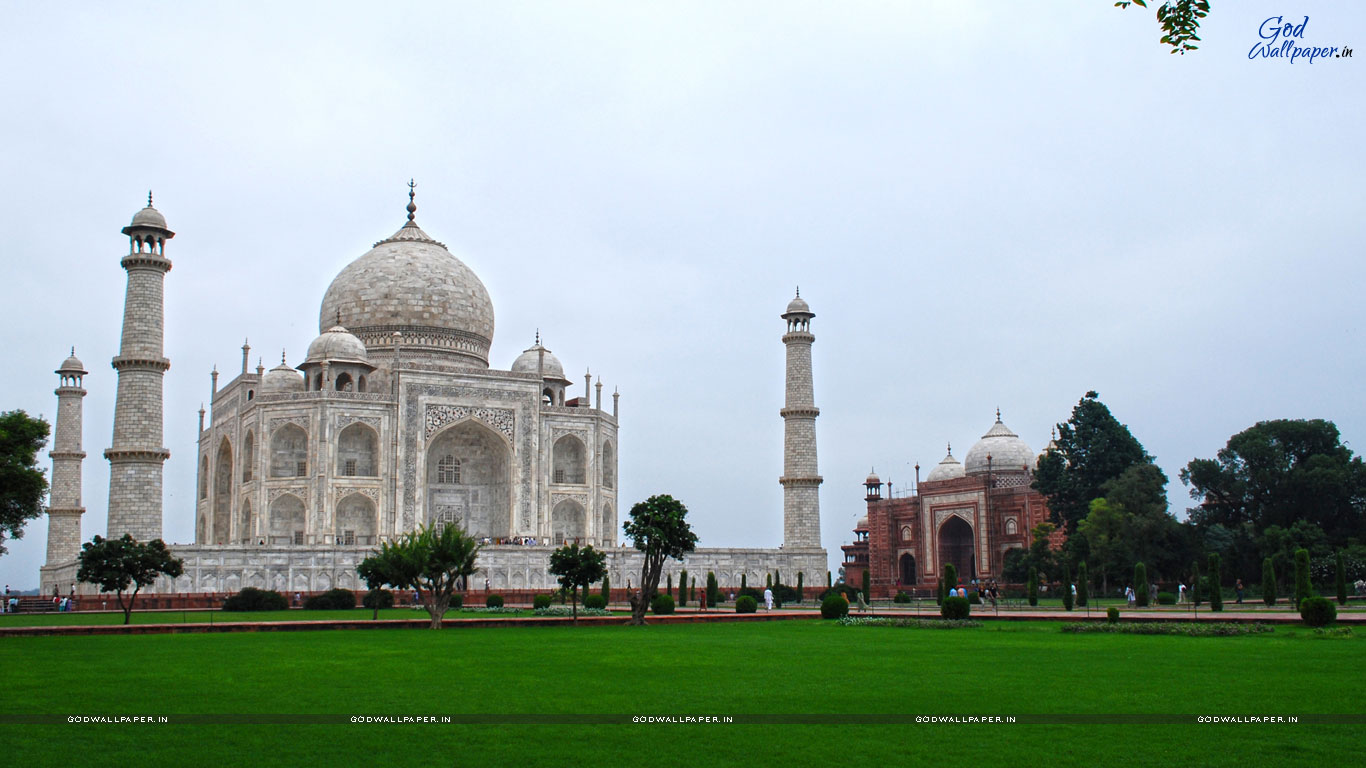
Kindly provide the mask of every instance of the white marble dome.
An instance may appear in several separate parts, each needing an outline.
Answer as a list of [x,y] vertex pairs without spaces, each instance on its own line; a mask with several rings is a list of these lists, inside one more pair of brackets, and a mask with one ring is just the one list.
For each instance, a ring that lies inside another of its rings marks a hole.
[[54,373],[61,374],[71,374],[84,375],[88,372],[84,370],[83,364],[74,354],[74,348],[71,354]]
[[288,392],[303,391],[307,388],[302,374],[283,362],[266,373],[262,380],[261,388],[262,392]]
[[964,462],[966,474],[972,475],[986,473],[988,469],[987,455],[991,456],[990,469],[995,472],[1022,472],[1032,470],[1036,460],[1035,454],[1022,439],[1002,423],[998,414],[997,420],[991,428],[969,451]]
[[366,348],[359,338],[348,331],[345,327],[333,326],[325,331],[309,345],[304,365],[326,362],[333,363],[337,362],[368,364],[368,356]]
[[807,302],[798,295],[788,304],[786,312],[788,314],[800,313],[803,314],[811,314],[810,308]]
[[130,227],[147,227],[161,229],[168,229],[166,221],[164,217],[157,209],[153,208],[149,202],[148,206],[138,211],[131,220]]
[[964,467],[952,454],[950,448],[945,458],[931,470],[926,479],[927,482],[935,482],[960,478],[965,475]]
[[[512,372],[527,373],[535,373],[541,369],[543,379],[549,379],[568,382],[564,375],[563,366],[554,354],[537,342],[534,346],[526,350],[515,360],[511,368]],[[542,351],[544,355],[543,362],[541,356]]]
[[375,244],[373,248],[343,269],[331,283],[320,306],[320,329],[342,324],[371,347],[392,345],[394,332],[401,332],[403,348],[430,350],[487,366],[494,329],[494,310],[488,291],[472,270],[410,220],[394,235]]

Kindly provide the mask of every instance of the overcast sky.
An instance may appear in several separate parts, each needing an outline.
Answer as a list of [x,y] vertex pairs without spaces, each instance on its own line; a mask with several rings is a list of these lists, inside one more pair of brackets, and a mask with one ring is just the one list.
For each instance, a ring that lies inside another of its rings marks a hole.
[[[780,543],[784,309],[797,284],[812,307],[824,543],[834,563],[863,509],[861,482],[871,466],[900,487],[941,460],[948,440],[960,459],[994,421],[994,409],[1037,452],[1086,391],[1094,388],[1171,477],[1172,511],[1182,517],[1190,501],[1176,473],[1261,419],[1331,418],[1350,444],[1366,446],[1361,338],[1363,268],[1363,56],[1310,63],[1247,57],[1266,17],[1310,18],[1297,45],[1366,47],[1366,7],[1328,2],[1216,2],[1195,54],[1170,56],[1149,9],[1116,10],[1108,0],[1065,3],[933,3],[370,3],[9,3],[0,62],[3,258],[6,375],[0,379],[0,409],[55,416],[55,370],[73,345],[86,366],[83,538],[104,533],[115,376],[124,287],[125,226],[152,190],[173,231],[166,288],[165,540],[192,542],[197,410],[209,398],[211,367],[235,376],[245,338],[266,365],[301,362],[331,278],[405,221],[406,181],[417,179],[418,224],[464,260],[486,283],[498,316],[491,365],[506,369],[539,329],[580,393],[585,368],[621,393],[621,510],[656,492],[681,497],[704,546],[775,546]],[[45,516],[0,559],[0,581],[34,588],[45,553]]]

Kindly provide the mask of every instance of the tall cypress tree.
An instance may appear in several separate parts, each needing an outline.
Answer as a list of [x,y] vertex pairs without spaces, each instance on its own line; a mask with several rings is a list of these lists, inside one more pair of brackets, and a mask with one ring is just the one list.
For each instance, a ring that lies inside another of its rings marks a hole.
[[679,589],[678,606],[682,607],[686,605],[688,598],[688,574],[686,570],[681,570],[679,584]]
[[1081,607],[1086,607],[1089,599],[1089,587],[1088,582],[1089,576],[1086,561],[1080,563],[1077,581],[1077,595],[1076,604]]
[[1140,607],[1144,607],[1148,606],[1150,601],[1149,586],[1147,578],[1146,567],[1144,563],[1140,562],[1135,564],[1134,574],[1136,601],[1136,606]]
[[1344,557],[1343,552],[1339,550],[1336,557],[1336,583],[1337,599],[1340,605],[1347,605],[1347,600],[1346,579]]
[[1262,593],[1262,597],[1265,604],[1269,607],[1275,606],[1277,598],[1277,588],[1274,567],[1271,557],[1266,557],[1263,562]]
[[1309,554],[1307,549],[1297,549],[1294,554],[1295,562],[1296,588],[1293,607],[1298,610],[1302,600],[1313,596],[1313,592],[1309,574]]
[[1067,611],[1073,610],[1073,596],[1071,588],[1072,587],[1070,571],[1070,564],[1064,563],[1063,571],[1062,596],[1063,607]]
[[666,590],[665,594],[669,595],[672,599],[674,596],[673,591],[673,587],[672,574],[668,574],[666,581]]
[[708,571],[706,579],[706,587],[707,605],[713,607],[720,602],[720,592],[717,580],[713,571]]
[[771,588],[773,584],[772,574],[766,573],[766,577],[765,581],[766,585],[766,588]]
[[827,589],[831,589],[833,585],[832,578],[832,574],[830,570],[827,570]]
[[804,600],[804,572],[798,572],[796,591],[797,593],[797,602],[800,603]]
[[870,571],[865,568],[862,575],[862,589],[865,602],[866,601],[871,601],[870,588]]
[[958,576],[956,567],[953,563],[949,563],[944,566],[944,578],[947,594],[952,594],[958,585]]
[[742,573],[741,585],[740,585],[742,593],[747,587],[747,573]]
[[1030,566],[1028,574],[1027,591],[1028,601],[1030,606],[1037,606],[1038,602],[1038,581],[1037,570],[1035,566]]
[[611,594],[610,577],[604,576],[602,583],[601,593],[605,601],[610,602],[611,598]]
[[1222,598],[1221,560],[1219,553],[1210,553],[1208,559],[1210,599],[1210,607],[1212,611],[1221,612],[1223,607]]
[[1193,563],[1192,596],[1193,607],[1197,608],[1201,605],[1202,599],[1202,584],[1201,586],[1202,577],[1198,561]]

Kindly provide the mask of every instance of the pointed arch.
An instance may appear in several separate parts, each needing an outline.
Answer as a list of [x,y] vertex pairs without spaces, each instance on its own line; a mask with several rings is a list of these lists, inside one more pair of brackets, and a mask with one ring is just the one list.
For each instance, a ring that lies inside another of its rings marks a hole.
[[586,537],[586,512],[580,503],[572,499],[563,499],[553,509],[551,515],[551,543],[555,546],[578,541]]
[[303,500],[294,494],[286,493],[276,498],[269,506],[269,522],[270,544],[275,545],[291,545],[304,543],[306,514]]
[[200,466],[199,489],[199,499],[203,501],[208,499],[209,487],[209,458],[207,452],[202,458]]
[[241,505],[237,533],[237,538],[244,543],[250,543],[254,535],[254,521],[251,501],[244,499]]
[[616,517],[613,505],[609,502],[603,502],[601,509],[600,516],[599,537],[603,547],[609,547],[614,546],[616,541]]
[[233,453],[229,439],[225,438],[221,441],[217,456],[213,489],[212,512],[212,524],[209,544],[229,544],[231,514],[233,467]]
[[601,466],[601,483],[604,488],[612,489],[615,488],[616,471],[615,450],[611,441],[604,441],[600,454],[599,462]]
[[308,436],[306,431],[293,423],[280,426],[271,436],[271,477],[297,477],[306,476],[308,472]]
[[566,484],[586,484],[586,446],[576,435],[565,435],[554,442],[552,450],[552,482]]
[[426,496],[426,520],[428,524],[454,523],[463,527],[469,534],[480,537],[500,538],[510,536],[512,527],[512,447],[503,434],[478,420],[468,418],[451,424],[435,435],[429,444],[425,458]]
[[374,545],[377,529],[377,517],[375,503],[363,494],[353,493],[346,496],[338,503],[335,514],[335,540],[340,546]]
[[379,439],[378,434],[371,426],[358,422],[350,425],[341,431],[337,439],[337,462],[336,475],[347,477],[375,477],[378,473],[378,451]]
[[243,483],[252,482],[254,475],[255,447],[254,432],[249,430],[246,435],[243,442],[242,457],[242,472],[241,474]]

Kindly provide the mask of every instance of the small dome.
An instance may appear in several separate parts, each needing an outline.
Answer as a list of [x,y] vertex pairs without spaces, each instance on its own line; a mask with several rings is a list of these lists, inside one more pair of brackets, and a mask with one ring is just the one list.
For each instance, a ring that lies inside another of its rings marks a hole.
[[131,220],[130,227],[145,227],[161,229],[168,229],[166,220],[163,215],[149,204],[148,206],[137,212]]
[[878,475],[871,469],[870,472],[865,481],[865,485],[880,485],[881,481]]
[[964,477],[965,473],[963,465],[956,459],[952,455],[950,446],[947,456],[936,466],[932,469],[926,479],[927,482],[936,482]]
[[521,373],[535,373],[541,369],[543,379],[561,381],[567,383],[562,365],[555,355],[549,350],[543,347],[538,341],[532,347],[524,351],[512,364],[511,371]]
[[71,354],[54,373],[84,375],[88,373],[84,368],[83,364],[74,354],[74,348]]
[[363,343],[345,328],[339,325],[328,329],[313,341],[309,346],[304,365],[326,362],[345,362],[369,365],[367,352]]
[[306,385],[303,376],[297,371],[286,364],[283,362],[266,373],[262,380],[261,388],[262,392],[282,392],[305,391]]
[[965,470],[967,474],[981,474],[988,471],[988,456],[991,456],[990,469],[996,472],[1020,472],[1032,470],[1037,458],[1031,448],[1012,431],[1001,422],[998,411],[997,420],[990,430],[970,449],[965,460]]
[[869,519],[865,516],[856,521],[855,531],[869,531]]
[[807,302],[798,295],[788,304],[786,313],[790,314],[797,313],[810,314],[810,308]]

